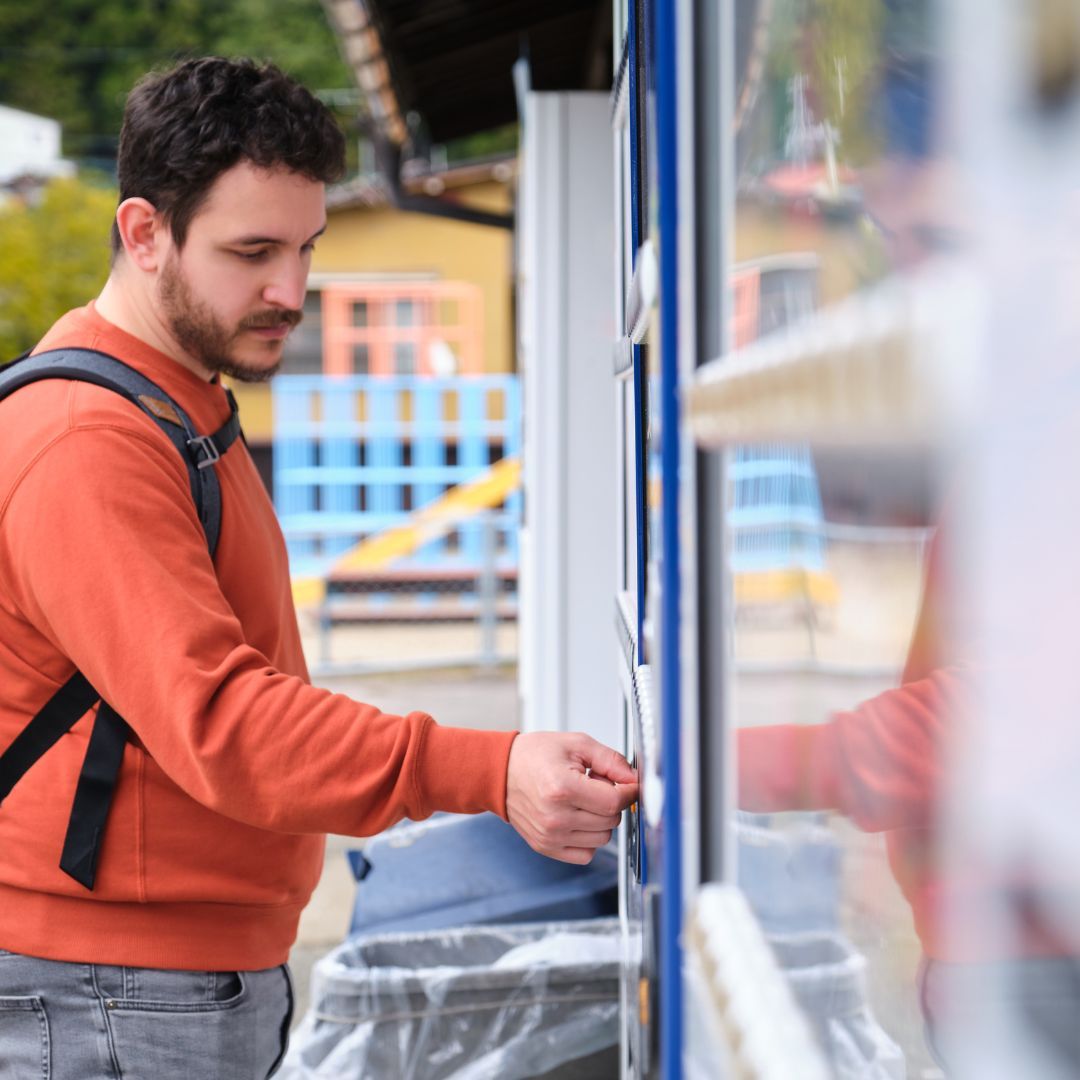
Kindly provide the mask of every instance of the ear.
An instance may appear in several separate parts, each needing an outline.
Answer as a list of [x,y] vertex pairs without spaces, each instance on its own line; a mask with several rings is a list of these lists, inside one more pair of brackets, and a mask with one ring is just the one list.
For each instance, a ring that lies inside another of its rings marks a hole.
[[126,256],[143,271],[153,272],[160,268],[163,240],[169,229],[161,219],[153,205],[145,198],[133,197],[122,202],[116,212],[116,222]]

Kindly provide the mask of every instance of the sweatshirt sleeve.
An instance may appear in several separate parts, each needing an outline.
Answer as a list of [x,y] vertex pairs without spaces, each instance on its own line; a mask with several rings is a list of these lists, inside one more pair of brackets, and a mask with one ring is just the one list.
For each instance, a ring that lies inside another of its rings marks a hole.
[[970,693],[970,671],[963,667],[935,669],[924,678],[878,695],[849,712],[836,712],[828,722],[816,725],[779,725],[743,728],[737,734],[738,800],[740,808],[757,812],[797,810],[833,810],[842,812],[867,832],[929,825],[935,816],[948,739],[963,714],[963,703]]
[[[144,749],[177,785],[205,806],[247,824],[278,831],[371,835],[403,817],[422,818],[437,810],[468,813],[489,810],[505,817],[506,770],[513,733],[441,728],[425,713],[396,717],[277,671],[249,644],[219,585],[190,494],[186,472],[173,447],[136,417],[130,424],[72,427],[36,452],[0,508],[0,569],[21,616],[74,664],[130,725]],[[48,673],[62,682],[71,671]]]

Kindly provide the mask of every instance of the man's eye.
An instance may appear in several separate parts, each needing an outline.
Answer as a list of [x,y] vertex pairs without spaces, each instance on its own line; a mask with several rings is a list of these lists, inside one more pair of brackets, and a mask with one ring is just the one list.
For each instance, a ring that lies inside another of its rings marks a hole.
[[235,252],[239,257],[247,261],[255,262],[263,259],[269,254],[266,249],[255,251],[239,251]]

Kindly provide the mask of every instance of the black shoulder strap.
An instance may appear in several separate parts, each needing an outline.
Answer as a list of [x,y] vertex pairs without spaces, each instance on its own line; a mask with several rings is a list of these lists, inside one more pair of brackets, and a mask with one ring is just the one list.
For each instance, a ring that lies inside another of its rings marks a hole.
[[[60,862],[62,871],[92,890],[102,840],[130,728],[78,671],[49,700],[0,757],[0,803],[22,777],[94,704],[100,702],[78,782]],[[30,357],[25,355],[0,370],[0,400],[28,384],[52,378],[90,382],[124,396],[154,420],[177,449],[187,469],[193,497],[212,559],[216,553],[221,521],[220,485],[213,466],[241,434],[235,399],[227,389],[231,418],[213,435],[199,435],[187,414],[157,384],[114,357],[90,349],[53,350]]]
[[187,469],[193,497],[212,557],[216,554],[221,519],[220,486],[212,466],[229,448],[241,432],[236,404],[231,392],[226,391],[230,406],[230,419],[213,435],[200,435],[183,409],[152,381],[120,360],[99,351],[79,349],[49,351],[16,360],[0,371],[0,400],[28,384],[48,379],[62,379],[89,382],[111,390],[128,399],[154,421],[176,447]]

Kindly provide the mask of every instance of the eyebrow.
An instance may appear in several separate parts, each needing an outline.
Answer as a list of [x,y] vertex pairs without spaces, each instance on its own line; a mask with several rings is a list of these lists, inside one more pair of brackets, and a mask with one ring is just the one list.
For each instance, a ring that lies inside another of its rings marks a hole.
[[[253,235],[240,237],[231,241],[231,245],[238,246],[275,245],[282,245],[287,242],[279,237]],[[305,241],[305,245],[310,243],[325,233],[327,226],[325,223],[320,229]]]

